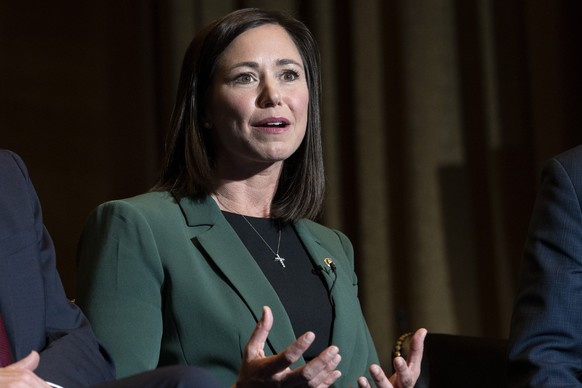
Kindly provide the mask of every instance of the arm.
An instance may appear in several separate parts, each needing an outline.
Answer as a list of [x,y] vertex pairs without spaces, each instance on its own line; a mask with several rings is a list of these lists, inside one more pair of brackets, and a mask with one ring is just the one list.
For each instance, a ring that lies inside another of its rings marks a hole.
[[115,201],[100,206],[89,219],[82,235],[78,251],[79,269],[78,286],[79,284],[78,302],[89,318],[97,335],[112,355],[120,378],[155,368],[158,364],[163,331],[162,316],[162,293],[164,274],[155,239],[147,222],[138,211],[129,204],[122,201]]
[[115,378],[113,363],[107,353],[101,346],[97,340],[88,321],[79,308],[68,300],[65,295],[60,278],[56,270],[52,248],[46,229],[43,234],[41,253],[46,306],[45,307],[45,327],[47,342],[46,347],[40,351],[40,363],[35,372],[46,380],[64,386],[91,385],[112,380]]
[[102,382],[113,379],[114,372],[112,363],[97,341],[86,319],[78,308],[69,302],[65,295],[56,267],[56,257],[51,239],[43,224],[41,207],[25,166],[21,159],[15,154],[8,152],[3,155],[2,159],[5,169],[2,176],[11,196],[2,196],[3,203],[12,208],[3,212],[5,219],[13,223],[12,228],[20,233],[32,236],[31,244],[14,253],[10,260],[17,260],[20,265],[11,267],[11,277],[32,282],[27,284],[27,291],[35,294],[25,297],[31,304],[24,307],[35,311],[29,311],[28,316],[40,320],[28,326],[28,331],[32,326],[39,330],[29,334],[27,345],[33,347],[19,350],[27,353],[34,349],[40,353],[40,362],[34,373],[44,379],[55,383],[76,386]]
[[[427,333],[426,329],[420,329],[416,331],[411,340],[410,353],[406,361],[401,357],[396,357],[393,361],[395,373],[387,377],[378,362],[373,342],[363,315],[361,316],[362,324],[365,329],[369,352],[367,364],[369,375],[363,375],[357,379],[358,388],[369,388],[371,379],[378,388],[412,388],[415,384],[420,374],[420,370],[424,346],[424,339]],[[346,236],[337,231],[343,249],[350,261],[350,269],[352,276],[352,282],[357,295],[357,288],[358,282],[354,267],[354,253],[352,244]]]
[[561,163],[554,159],[544,169],[541,186],[533,213],[520,271],[517,296],[511,324],[509,352],[509,386],[573,386],[580,383],[579,376],[582,369],[582,304],[580,300],[582,293],[582,216],[579,197],[576,190],[580,188],[579,182],[574,184],[568,172]]

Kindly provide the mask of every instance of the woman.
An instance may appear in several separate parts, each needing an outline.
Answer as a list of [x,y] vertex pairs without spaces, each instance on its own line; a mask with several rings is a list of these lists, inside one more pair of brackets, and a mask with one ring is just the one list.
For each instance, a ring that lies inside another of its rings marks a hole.
[[151,193],[101,205],[89,220],[81,240],[79,252],[80,265],[79,300],[100,337],[113,354],[120,376],[169,364],[187,364],[205,367],[225,383],[251,387],[268,386],[275,383],[284,386],[368,386],[368,365],[371,376],[379,387],[412,386],[418,376],[425,330],[417,331],[414,344],[415,352],[408,365],[401,357],[395,360],[396,373],[389,382],[377,364],[377,356],[358,301],[351,243],[344,235],[311,221],[318,216],[323,202],[324,180],[319,114],[319,62],[317,45],[306,27],[295,19],[275,12],[252,9],[235,11],[211,24],[196,37],[185,54],[164,169],[160,179]]

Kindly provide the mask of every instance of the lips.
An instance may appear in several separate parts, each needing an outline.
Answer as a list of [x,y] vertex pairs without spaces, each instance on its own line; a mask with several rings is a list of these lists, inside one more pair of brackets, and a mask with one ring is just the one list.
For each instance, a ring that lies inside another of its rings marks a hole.
[[287,127],[290,123],[288,119],[276,117],[270,117],[272,118],[267,118],[259,121],[252,124],[254,127],[273,128],[283,128]]

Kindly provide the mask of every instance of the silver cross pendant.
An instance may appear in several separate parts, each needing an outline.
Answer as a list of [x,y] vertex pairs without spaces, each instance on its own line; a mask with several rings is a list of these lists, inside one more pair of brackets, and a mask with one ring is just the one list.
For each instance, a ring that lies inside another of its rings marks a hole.
[[279,255],[277,252],[275,259],[274,257],[274,261],[278,261],[284,269],[286,267],[284,263],[285,259],[279,256]]

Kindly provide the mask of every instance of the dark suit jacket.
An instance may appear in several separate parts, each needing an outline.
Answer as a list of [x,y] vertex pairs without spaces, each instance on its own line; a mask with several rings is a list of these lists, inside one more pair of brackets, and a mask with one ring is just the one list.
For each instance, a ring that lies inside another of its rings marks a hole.
[[[263,305],[271,306],[274,317],[274,324],[265,349],[266,354],[279,353],[296,339],[287,313],[273,288],[211,197],[198,200],[185,198],[177,202],[170,194],[157,192],[103,204],[90,217],[82,237],[79,250],[79,303],[89,317],[98,336],[112,353],[121,377],[162,365],[175,364],[197,365],[209,370],[226,385],[234,383],[240,364],[243,349],[261,315]],[[307,220],[300,220],[294,227],[315,264],[324,265],[324,258],[332,258],[336,265],[337,278],[331,295],[336,313],[331,342],[339,347],[342,358],[339,368],[343,375],[336,387],[357,386],[356,377],[367,374],[367,367],[378,359],[357,296],[357,280],[354,273],[353,252],[350,242],[343,234]],[[336,275],[329,270],[324,275],[330,289]]]
[[43,224],[40,205],[24,164],[18,156],[8,151],[0,150],[0,308],[11,344],[13,356],[17,361],[36,349],[40,354],[40,364],[36,372],[41,377],[66,388],[84,386],[114,379],[114,369],[110,360],[97,341],[87,320],[80,310],[66,298],[55,264],[55,253],[51,239]]
[[509,359],[509,386],[514,387],[572,387],[581,385],[582,367],[582,146],[578,146],[550,160],[544,168],[541,185],[533,213],[520,272],[518,292],[511,325]]

